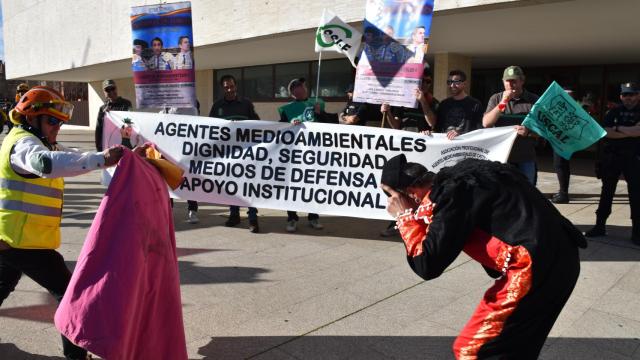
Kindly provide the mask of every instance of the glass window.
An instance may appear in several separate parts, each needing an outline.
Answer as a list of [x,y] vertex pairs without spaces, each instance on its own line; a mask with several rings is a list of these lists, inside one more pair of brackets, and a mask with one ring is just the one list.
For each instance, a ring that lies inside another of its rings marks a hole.
[[275,84],[274,89],[275,89],[273,97],[277,99],[288,99],[289,97],[287,86],[292,79],[297,78],[305,78],[308,89],[308,91],[311,84],[309,77],[309,65],[308,61],[303,63],[297,63],[281,64],[275,65]]
[[[332,60],[322,61],[320,68],[320,86],[319,88],[320,96],[324,98],[333,97],[344,98],[346,89],[354,83],[355,72],[350,62],[346,59],[339,59],[337,60]],[[312,86],[311,95],[315,97],[318,65],[317,61],[312,63],[312,78],[310,82]]]
[[274,97],[272,96],[273,88],[273,77],[272,66],[268,65],[264,66],[260,66],[248,67],[244,69],[242,88],[244,96],[254,101],[261,100],[270,100]]
[[503,87],[501,79],[502,75],[502,70],[494,69],[479,69],[477,70],[473,69],[471,77],[471,95],[479,100],[483,106],[483,110],[487,106],[489,98],[494,94],[503,90]]
[[233,69],[227,69],[219,70],[215,71],[215,77],[214,90],[215,88],[214,94],[216,99],[223,97],[224,92],[220,84],[221,78],[226,75],[232,75],[236,80],[236,84],[238,87],[237,91],[239,96],[244,96],[243,89],[240,85],[242,82],[242,68],[235,68]]
[[[550,73],[548,69],[542,68],[528,68],[524,67],[523,70],[525,74],[525,82],[524,87],[526,90],[538,95],[542,95],[546,89],[550,84],[556,76]],[[561,86],[565,86],[566,81],[558,81]],[[498,79],[501,79],[503,74],[501,72]],[[501,90],[504,90],[504,86],[503,84]]]
[[573,90],[577,91],[577,100],[588,113],[597,120],[602,120],[602,109],[603,101],[602,87],[604,71],[603,67],[585,67],[580,68],[578,80],[578,88]]

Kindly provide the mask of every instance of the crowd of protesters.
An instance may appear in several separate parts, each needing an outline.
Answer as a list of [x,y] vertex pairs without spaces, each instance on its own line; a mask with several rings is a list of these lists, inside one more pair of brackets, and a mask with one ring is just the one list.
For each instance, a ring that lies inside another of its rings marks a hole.
[[[327,113],[323,99],[310,96],[305,78],[295,78],[290,81],[286,90],[292,101],[278,108],[281,122],[290,122],[296,124],[307,121],[348,125],[371,125],[421,133],[427,136],[433,132],[446,134],[448,139],[453,140],[458,136],[477,129],[492,127],[513,126],[518,135],[507,162],[523,174],[532,185],[536,186],[538,169],[536,149],[541,141],[537,134],[521,124],[540,96],[525,89],[526,78],[524,70],[519,66],[510,66],[504,69],[502,80],[504,90],[492,95],[486,105],[468,94],[468,75],[462,70],[450,70],[446,82],[449,97],[439,100],[432,95],[433,76],[426,62],[420,85],[414,92],[417,108],[397,107],[384,103],[379,105],[353,102],[353,84],[344,90],[347,101],[343,110],[337,114]],[[603,126],[607,134],[598,146],[600,155],[597,164],[597,175],[602,181],[602,191],[597,212],[596,225],[585,234],[590,237],[606,236],[606,220],[611,211],[612,198],[620,175],[624,175],[628,185],[633,227],[631,241],[640,245],[640,175],[637,164],[640,147],[640,89],[636,83],[621,83],[620,99],[622,104],[610,109],[604,118]],[[219,83],[224,95],[214,103],[209,113],[210,117],[222,118],[234,121],[260,118],[250,100],[239,95],[237,81],[232,75],[224,74]],[[116,84],[113,80],[104,80],[103,85],[106,100],[99,112],[96,133],[96,149],[101,150],[101,134],[104,112],[110,110],[131,110],[131,101],[118,96]],[[559,190],[549,198],[553,203],[562,204],[569,203],[570,162],[554,153],[554,167],[558,178]],[[260,230],[256,208],[248,207],[249,231],[257,234]],[[230,215],[224,226],[233,227],[241,223],[239,207],[230,205]],[[297,232],[298,214],[294,211],[288,211],[285,229],[289,232]],[[309,213],[307,216],[309,227],[319,230],[324,228],[317,213]],[[197,202],[190,201],[186,222],[197,223]],[[398,236],[398,230],[393,222],[379,234],[383,237]],[[582,100],[583,108],[591,113],[588,102]],[[577,94],[567,87],[566,92],[575,99]]]
[[[469,353],[501,354],[522,352],[537,353],[574,286],[579,272],[578,247],[586,246],[583,236],[548,202],[569,203],[569,162],[556,155],[554,161],[561,189],[549,199],[544,199],[535,187],[537,180],[536,145],[537,135],[521,124],[540,96],[525,89],[526,75],[520,66],[507,66],[502,75],[503,90],[492,95],[486,105],[469,95],[467,74],[460,70],[450,71],[446,80],[449,96],[439,101],[432,94],[433,79],[430,69],[425,66],[420,86],[414,90],[417,108],[353,102],[353,85],[346,89],[347,102],[343,110],[337,114],[326,112],[323,99],[310,97],[305,78],[293,78],[286,87],[292,101],[278,108],[280,121],[298,125],[306,121],[350,125],[375,125],[423,134],[442,133],[451,141],[464,134],[478,129],[494,127],[513,127],[518,134],[506,165],[470,160],[435,175],[419,164],[408,163],[403,155],[390,159],[383,170],[381,182],[389,197],[389,211],[397,217],[380,236],[402,236],[406,246],[409,262],[416,273],[426,279],[437,277],[462,250],[484,265],[489,274],[506,282],[497,281],[494,290],[498,292],[513,284],[512,276],[528,277],[527,284],[517,284],[524,291],[513,307],[502,309],[514,314],[507,324],[513,327],[496,330],[481,346],[470,345],[483,324],[472,323],[488,314],[478,309],[454,346],[457,357]],[[47,156],[54,151],[60,151],[73,160],[98,159],[95,166],[78,171],[63,162],[53,164],[72,175],[114,165],[122,154],[118,147],[103,149],[102,128],[105,113],[110,110],[131,111],[131,102],[119,96],[115,80],[104,80],[105,104],[100,108],[96,133],[96,152],[82,154],[58,149],[56,139],[61,124],[69,121],[71,112],[63,112],[69,105],[59,93],[44,87],[29,88],[22,83],[17,89],[14,115],[3,115],[4,122],[20,126],[8,136],[13,143],[36,148]],[[592,238],[606,235],[606,222],[620,175],[624,175],[629,191],[632,224],[631,241],[640,246],[640,88],[635,83],[623,83],[620,88],[621,105],[610,110],[605,116],[603,124],[606,135],[602,142],[598,173],[602,186],[595,226],[583,235]],[[219,80],[224,95],[213,104],[208,116],[233,121],[260,119],[251,101],[238,95],[236,78],[226,74]],[[0,305],[14,288],[23,270],[14,260],[15,256],[30,257],[35,252],[13,249],[19,241],[37,241],[37,237],[13,236],[9,228],[1,228],[3,237],[0,243],[0,265],[6,268],[0,274],[7,285],[0,294]],[[33,174],[38,178],[57,177],[46,163],[22,162],[11,154],[18,149],[2,145],[10,161],[3,164],[12,181],[47,187],[53,192],[62,194],[62,183],[21,179],[20,173]],[[60,299],[68,280],[69,272],[58,271],[59,278],[51,278],[43,266],[43,285]],[[249,232],[260,233],[257,208],[248,207]],[[241,223],[240,208],[232,205],[225,226],[232,227]],[[84,358],[86,353],[63,338],[64,354]],[[297,231],[299,217],[295,211],[288,211],[285,229],[289,232]],[[561,270],[563,276],[549,276],[545,270],[531,270],[534,262]],[[492,210],[489,214],[483,212],[487,202],[508,202],[511,209]],[[46,243],[47,255],[63,268],[62,258],[54,250],[57,243]],[[308,225],[315,230],[324,229],[318,214],[308,213]],[[197,223],[197,201],[189,202],[188,223]],[[550,299],[550,293],[559,301],[542,314],[539,305]],[[496,195],[482,183],[504,188],[504,193]],[[464,226],[455,227],[449,218],[465,217]],[[550,232],[564,235],[563,241],[550,242]],[[19,218],[24,210],[5,209],[7,214]],[[527,268],[507,269],[512,255],[513,261]],[[523,231],[531,235],[527,243],[519,241]],[[559,253],[565,261],[555,261],[548,253]],[[496,300],[490,296],[483,299],[484,304],[495,304]],[[458,189],[470,196],[460,197],[453,193]],[[51,104],[44,112],[36,111],[40,107]],[[497,258],[503,255],[507,258],[502,265]],[[483,253],[492,249],[501,255]],[[541,220],[530,227],[524,223]],[[512,342],[503,344],[498,341],[504,338]],[[513,325],[527,331],[514,331]],[[427,250],[431,243],[439,245]],[[541,320],[532,324],[530,318]],[[551,279],[543,283],[538,279]]]

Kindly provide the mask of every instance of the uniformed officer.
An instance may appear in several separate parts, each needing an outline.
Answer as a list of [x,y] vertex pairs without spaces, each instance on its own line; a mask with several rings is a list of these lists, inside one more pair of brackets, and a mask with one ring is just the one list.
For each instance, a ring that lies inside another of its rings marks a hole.
[[622,104],[608,112],[605,117],[603,126],[607,133],[603,143],[603,149],[599,174],[602,181],[602,187],[599,204],[596,213],[597,217],[595,226],[584,234],[589,237],[602,236],[606,235],[605,223],[611,212],[612,201],[620,175],[623,174],[627,182],[632,224],[632,234],[631,239],[634,244],[640,245],[640,115],[640,89],[636,83],[623,83],[621,87],[620,97]]

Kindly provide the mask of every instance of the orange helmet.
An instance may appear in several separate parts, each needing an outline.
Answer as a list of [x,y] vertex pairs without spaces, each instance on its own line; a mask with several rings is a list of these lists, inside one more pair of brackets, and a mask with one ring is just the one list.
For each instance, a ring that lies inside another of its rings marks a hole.
[[73,104],[67,102],[59,92],[52,88],[45,86],[34,86],[22,96],[16,105],[15,110],[20,114],[27,116],[35,116],[43,114],[52,116],[62,121],[67,122],[71,119],[73,108]]

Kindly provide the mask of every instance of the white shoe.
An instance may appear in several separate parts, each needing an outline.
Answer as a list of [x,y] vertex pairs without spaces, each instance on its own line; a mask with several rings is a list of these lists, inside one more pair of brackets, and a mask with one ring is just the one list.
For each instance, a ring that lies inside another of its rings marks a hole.
[[192,210],[189,210],[187,216],[186,222],[190,223],[191,224],[195,224],[199,222],[199,219],[197,215],[197,212]]
[[289,220],[286,227],[287,232],[296,232],[297,228],[297,220]]
[[321,224],[320,224],[318,219],[314,219],[309,221],[309,226],[314,229],[319,230],[323,229],[325,227]]

